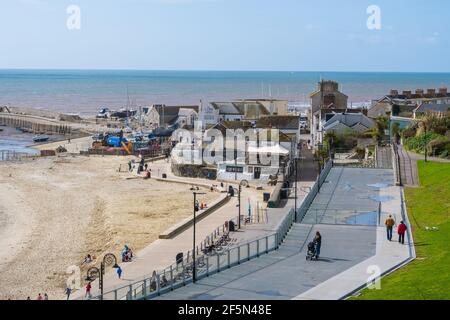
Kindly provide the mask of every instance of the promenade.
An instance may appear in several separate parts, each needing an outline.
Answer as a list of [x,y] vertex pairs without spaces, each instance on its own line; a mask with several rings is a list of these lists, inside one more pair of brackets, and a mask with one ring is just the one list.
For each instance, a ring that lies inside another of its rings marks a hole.
[[[309,300],[328,299],[332,300],[343,299],[363,288],[373,280],[382,281],[379,277],[395,270],[415,258],[414,246],[410,233],[404,246],[398,243],[395,231],[392,243],[386,239],[386,231],[383,225],[386,214],[392,214],[398,224],[402,218],[409,227],[408,217],[402,210],[402,189],[394,185],[392,170],[334,167],[326,180],[326,186],[316,198],[311,207],[320,208],[330,216],[338,216],[332,219],[320,219],[311,223],[307,222],[294,224],[280,248],[276,251],[206,278],[159,297],[158,299],[177,299],[200,300],[221,299],[225,300],[248,299],[288,299]],[[364,205],[360,213],[365,214],[367,207],[371,208],[371,201],[376,204],[377,200],[382,200],[382,218],[374,221],[364,218],[356,221],[343,219],[359,203]],[[316,231],[320,231],[323,236],[321,258],[317,261],[306,261],[306,245],[313,237]],[[348,179],[351,175],[360,182],[348,189]],[[323,208],[323,202],[328,196],[327,208]],[[322,218],[326,215],[318,215]]]
[[[136,253],[132,262],[119,264],[123,271],[122,279],[118,279],[115,269],[106,272],[104,279],[104,292],[127,286],[146,277],[150,277],[154,271],[161,270],[174,263],[176,255],[181,252],[185,253],[193,249],[193,226],[189,227],[170,239],[160,239],[155,241],[142,250]],[[235,241],[235,245],[272,234],[294,204],[294,197],[292,193],[289,198],[283,202],[283,208],[267,209],[264,223],[245,225],[239,232],[234,232],[230,235]],[[198,245],[217,228],[229,220],[234,219],[238,216],[238,199],[236,195],[215,211],[196,223],[196,239]],[[152,170],[152,177],[170,182],[209,186],[213,184],[218,185],[220,182],[203,179],[184,178],[176,177],[169,172],[170,164],[162,160],[148,165]],[[241,214],[246,216],[249,204],[253,210],[259,206],[265,206],[262,197],[262,191],[256,190],[253,186],[249,188],[242,188],[241,199]],[[314,182],[304,181],[299,183],[298,203],[300,203],[305,194],[300,186],[308,187]],[[84,298],[84,287],[72,294],[72,299]],[[98,279],[92,283],[92,295],[95,296],[100,293],[98,286]],[[266,192],[270,190],[266,185],[263,191]],[[160,178],[164,174],[168,175],[166,179]]]

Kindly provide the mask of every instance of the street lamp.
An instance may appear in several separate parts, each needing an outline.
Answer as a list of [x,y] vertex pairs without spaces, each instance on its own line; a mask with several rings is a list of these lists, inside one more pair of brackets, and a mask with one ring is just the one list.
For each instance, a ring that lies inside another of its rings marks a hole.
[[96,267],[92,267],[87,270],[87,275],[85,280],[91,282],[99,278],[99,288],[101,292],[101,300],[103,300],[104,278],[104,277],[106,266],[112,265],[113,268],[118,268],[117,259],[115,255],[111,253],[107,253],[103,258],[103,259],[100,264],[100,269]]
[[241,196],[242,186],[246,186],[248,185],[248,181],[246,180],[241,180],[239,184],[238,191],[238,214],[239,212],[238,219],[238,230],[242,229],[241,228]]
[[194,201],[193,203],[194,205],[193,211],[194,215],[193,222],[193,251],[192,255],[193,261],[193,283],[197,282],[196,281],[196,213],[199,209],[198,205],[197,204],[197,195],[203,195],[207,193],[194,192],[193,191]]

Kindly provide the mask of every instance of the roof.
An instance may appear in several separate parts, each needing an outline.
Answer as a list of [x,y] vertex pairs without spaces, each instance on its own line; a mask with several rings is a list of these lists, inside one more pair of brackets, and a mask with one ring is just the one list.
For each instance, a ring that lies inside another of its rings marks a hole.
[[417,113],[434,112],[444,112],[442,113],[449,112],[450,110],[450,104],[430,104],[424,103],[422,104],[413,111]]
[[268,117],[263,117],[258,120],[257,119],[256,126],[258,128],[269,128],[288,129],[297,130],[299,127],[299,116],[266,116]]
[[231,102],[212,102],[211,105],[220,112],[218,113],[220,114],[239,115],[240,115],[244,114]]
[[178,114],[180,116],[189,116],[193,113],[195,113],[197,112],[193,109],[187,108],[180,108]]
[[364,127],[368,129],[374,126],[375,122],[363,114],[361,113],[339,113],[331,117],[325,124],[323,129],[328,130],[339,124],[342,124],[350,128],[359,128]]
[[267,109],[261,102],[255,101],[241,100],[243,101],[223,102],[211,102],[211,104],[215,109],[219,111],[219,114],[226,115],[244,115],[248,118],[257,118],[262,115],[268,115],[271,113]]
[[181,109],[189,109],[193,110],[198,113],[200,107],[196,105],[192,106],[174,106],[158,105],[154,107],[156,109],[160,116],[161,121],[160,119],[161,124],[174,124],[178,118],[180,110]]

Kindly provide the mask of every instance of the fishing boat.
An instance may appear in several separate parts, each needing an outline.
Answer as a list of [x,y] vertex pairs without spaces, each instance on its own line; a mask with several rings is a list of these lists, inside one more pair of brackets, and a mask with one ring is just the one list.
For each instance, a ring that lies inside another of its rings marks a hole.
[[49,140],[49,137],[47,136],[35,136],[33,139],[34,142],[36,143],[45,142]]

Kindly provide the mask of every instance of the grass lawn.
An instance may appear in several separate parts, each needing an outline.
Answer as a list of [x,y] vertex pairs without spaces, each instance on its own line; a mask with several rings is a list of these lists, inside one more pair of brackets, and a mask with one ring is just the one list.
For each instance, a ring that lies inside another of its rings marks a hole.
[[[418,165],[421,188],[405,188],[405,194],[408,213],[412,228],[416,249],[417,259],[395,272],[383,278],[381,282],[382,290],[371,290],[365,289],[356,299],[374,300],[379,299],[404,299],[408,300],[415,299],[425,300],[432,299],[450,299],[450,163],[439,163],[418,161]],[[438,227],[439,231],[427,231],[425,227]]]

